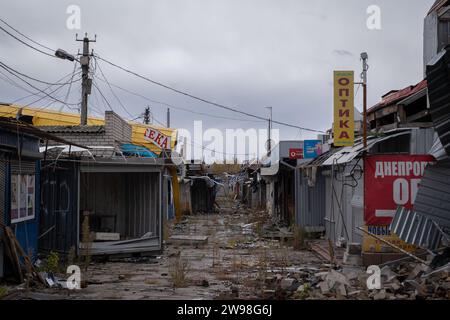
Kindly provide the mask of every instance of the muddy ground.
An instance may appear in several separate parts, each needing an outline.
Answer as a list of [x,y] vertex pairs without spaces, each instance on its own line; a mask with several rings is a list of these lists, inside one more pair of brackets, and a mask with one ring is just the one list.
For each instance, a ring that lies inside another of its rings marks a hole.
[[[24,285],[10,288],[10,299],[189,299],[312,299],[415,299],[419,297],[448,298],[449,284],[448,270],[436,275],[430,288],[425,282],[401,282],[411,278],[411,272],[416,276],[425,271],[419,266],[410,263],[403,269],[383,268],[383,274],[386,286],[381,290],[367,290],[366,284],[367,274],[362,267],[342,265],[343,250],[335,251],[333,264],[311,249],[311,245],[320,245],[326,249],[329,244],[324,240],[306,240],[273,225],[263,211],[248,209],[228,198],[224,197],[218,199],[220,213],[184,217],[179,224],[166,226],[164,251],[160,256],[120,259],[116,261],[92,262],[86,271],[82,271],[83,288],[79,290],[70,290],[59,288],[35,288],[25,289]],[[186,237],[196,236],[190,240],[173,240],[178,236]],[[207,240],[197,238],[203,235]]]

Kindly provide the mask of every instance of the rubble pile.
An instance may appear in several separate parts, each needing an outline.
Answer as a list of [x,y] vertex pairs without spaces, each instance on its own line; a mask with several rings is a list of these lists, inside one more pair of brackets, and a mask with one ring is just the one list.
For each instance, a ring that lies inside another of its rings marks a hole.
[[368,290],[367,281],[370,275],[363,268],[349,267],[337,267],[331,268],[326,265],[320,268],[303,267],[300,272],[284,276],[278,275],[267,277],[265,283],[266,287],[263,298],[268,299],[324,299],[391,300],[438,299],[450,299],[450,265],[446,265],[435,270],[423,264],[410,262],[396,265],[391,267],[385,265],[381,270],[381,289]]

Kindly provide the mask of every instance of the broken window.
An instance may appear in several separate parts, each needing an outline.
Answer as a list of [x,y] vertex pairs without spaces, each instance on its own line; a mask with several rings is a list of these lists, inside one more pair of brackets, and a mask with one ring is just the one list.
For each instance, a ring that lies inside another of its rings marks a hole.
[[11,223],[16,223],[30,219],[34,219],[35,215],[35,175],[13,174],[11,177]]
[[438,31],[438,53],[448,45],[450,44],[450,6],[445,8],[439,18]]

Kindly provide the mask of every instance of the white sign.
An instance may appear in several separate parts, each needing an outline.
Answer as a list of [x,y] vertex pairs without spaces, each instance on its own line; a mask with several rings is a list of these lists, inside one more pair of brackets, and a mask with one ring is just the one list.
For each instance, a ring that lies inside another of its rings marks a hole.
[[164,135],[164,134],[157,130],[149,128],[147,128],[145,133],[144,134],[144,138],[149,141],[153,143],[157,146],[162,149],[170,149],[171,136]]

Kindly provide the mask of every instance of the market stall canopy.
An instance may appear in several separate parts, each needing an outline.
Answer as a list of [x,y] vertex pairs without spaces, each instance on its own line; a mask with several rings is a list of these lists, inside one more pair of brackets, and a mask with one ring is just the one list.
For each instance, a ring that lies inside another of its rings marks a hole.
[[[24,107],[20,105],[6,104],[0,104],[0,115],[14,117],[21,110],[23,116],[31,116],[33,125],[42,127],[47,126],[70,126],[79,125],[80,121],[80,115],[75,113],[71,113],[48,109],[28,107]],[[148,148],[152,152],[158,154],[161,152],[161,148],[145,138],[146,130],[150,128],[162,133],[166,136],[170,137],[170,148],[174,149],[177,138],[177,133],[176,129],[143,124],[132,121],[128,121],[132,128],[132,143],[141,146]],[[105,119],[102,118],[89,116],[87,122],[89,126],[101,126],[105,125]]]

